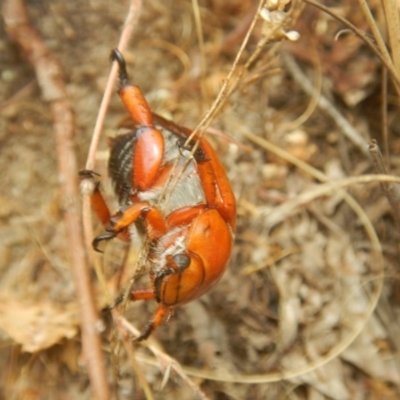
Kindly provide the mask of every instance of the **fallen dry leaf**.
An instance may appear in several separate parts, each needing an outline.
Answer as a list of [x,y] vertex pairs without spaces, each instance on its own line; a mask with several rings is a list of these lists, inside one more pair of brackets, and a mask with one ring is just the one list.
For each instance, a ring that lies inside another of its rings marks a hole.
[[78,309],[76,303],[70,303],[63,306],[55,305],[49,302],[39,302],[33,303],[3,295],[0,298],[0,329],[7,333],[13,340],[22,346],[22,350],[28,352],[36,352],[50,347],[59,342],[65,338],[71,338],[77,334],[79,319]]

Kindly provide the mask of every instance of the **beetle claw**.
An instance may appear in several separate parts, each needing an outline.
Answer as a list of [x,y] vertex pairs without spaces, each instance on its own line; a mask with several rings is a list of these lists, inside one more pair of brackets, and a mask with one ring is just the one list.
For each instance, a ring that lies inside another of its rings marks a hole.
[[111,233],[107,233],[97,236],[92,242],[92,246],[94,250],[100,253],[103,253],[103,251],[98,247],[99,243],[105,240],[110,240],[114,238],[117,234],[113,232],[109,232]]
[[81,179],[94,179],[96,175],[97,176],[100,177],[101,175],[92,170],[88,170],[84,169],[85,170],[80,170],[78,174]]
[[150,322],[144,331],[138,336],[133,339],[134,342],[140,342],[147,339],[150,335],[154,329],[154,321]]
[[123,302],[125,297],[124,294],[119,295],[113,304],[105,306],[102,310],[101,308],[101,312],[104,313],[111,311],[113,309],[118,305]]
[[110,57],[110,61],[115,61],[118,63],[119,69],[119,75],[120,83],[122,87],[129,85],[129,80],[126,68],[126,64],[123,56],[119,50],[114,48],[111,52]]

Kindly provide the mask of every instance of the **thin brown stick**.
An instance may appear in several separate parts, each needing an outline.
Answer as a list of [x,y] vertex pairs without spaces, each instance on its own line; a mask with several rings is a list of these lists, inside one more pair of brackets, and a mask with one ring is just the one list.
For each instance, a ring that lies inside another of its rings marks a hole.
[[[103,292],[106,296],[108,304],[112,303],[106,283],[104,274],[100,266],[99,257],[95,255],[91,243],[94,236],[93,232],[92,217],[90,202],[90,196],[94,188],[92,179],[83,179],[81,183],[82,199],[82,209],[83,229],[87,254],[89,254],[94,265],[97,277],[101,285]],[[95,156],[100,139],[104,122],[117,76],[118,68],[117,63],[113,63],[109,75],[96,121],[88,154],[86,164],[86,170],[93,170],[95,167]],[[130,0],[130,4],[118,45],[118,49],[122,52],[127,46],[133,29],[138,21],[142,4],[142,0]],[[118,331],[130,359],[133,370],[135,371],[147,400],[152,400],[153,396],[144,376],[136,362],[132,345],[126,338],[126,333],[117,322],[116,324]],[[112,356],[116,362],[120,347],[118,342],[112,346]],[[118,312],[114,309],[112,313],[114,321],[118,321]],[[118,370],[118,366],[116,366],[114,371]],[[116,378],[116,373],[113,378]]]
[[37,79],[44,99],[49,102],[54,121],[53,124],[57,148],[59,175],[61,186],[61,197],[68,248],[73,276],[81,311],[82,344],[84,354],[93,391],[93,397],[97,399],[109,399],[110,395],[99,333],[99,320],[94,303],[81,228],[77,166],[74,151],[74,128],[72,108],[66,94],[65,85],[60,65],[53,59],[39,34],[30,25],[24,1],[20,0],[5,0],[2,10],[7,34],[11,40],[18,44],[27,60],[31,63],[35,70]]
[[[117,63],[113,63],[111,69],[98,114],[92,138],[86,164],[86,170],[93,170],[95,159],[95,153],[97,150],[100,139],[102,128],[104,124],[105,117],[116,80],[118,68]],[[126,47],[129,41],[133,28],[136,24],[139,17],[142,3],[142,0],[131,0],[127,16],[124,23],[123,31],[122,31],[118,45],[118,49],[122,52]]]
[[[397,224],[397,227],[400,228],[400,193],[398,184],[391,182],[387,182],[381,181],[380,184],[383,192],[387,198],[392,208],[394,218]],[[370,141],[368,148],[374,163],[375,170],[377,174],[383,174],[387,175],[387,170],[379,147],[377,141],[374,139]]]
[[[87,254],[91,255],[95,268],[97,277],[101,284],[104,293],[109,297],[104,276],[98,263],[94,256],[94,252],[91,245],[94,236],[93,230],[90,201],[90,195],[93,191],[94,187],[91,179],[84,179],[81,184],[82,197],[82,209],[83,229]],[[95,154],[97,150],[101,135],[102,129],[117,75],[118,66],[114,62],[109,75],[96,121],[86,163],[85,170],[93,170],[95,166]],[[126,48],[133,29],[137,22],[139,17],[142,3],[141,0],[130,0],[130,6],[124,24],[118,45],[121,52]],[[110,303],[112,299],[108,298],[106,300]]]

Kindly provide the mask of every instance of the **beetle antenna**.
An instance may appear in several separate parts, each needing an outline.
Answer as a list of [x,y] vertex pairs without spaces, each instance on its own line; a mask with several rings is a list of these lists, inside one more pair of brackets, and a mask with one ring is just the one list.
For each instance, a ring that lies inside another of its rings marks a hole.
[[123,87],[130,85],[130,84],[126,68],[126,64],[123,56],[121,52],[117,49],[113,49],[111,52],[110,56],[110,60],[111,62],[115,61],[118,63],[119,69],[119,75],[120,85]]

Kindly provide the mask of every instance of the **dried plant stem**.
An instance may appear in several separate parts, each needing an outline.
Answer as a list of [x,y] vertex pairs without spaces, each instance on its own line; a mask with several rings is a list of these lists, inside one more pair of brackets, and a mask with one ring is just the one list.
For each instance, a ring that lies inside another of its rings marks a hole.
[[[392,57],[396,70],[399,71],[400,69],[400,44],[399,40],[400,30],[400,24],[399,5],[397,0],[383,0],[382,3],[383,3],[386,19],[389,41],[390,41]],[[376,26],[376,23],[373,24]]]
[[382,134],[384,142],[384,151],[386,159],[388,160],[388,164],[390,165],[389,139],[388,124],[388,108],[387,110],[388,102],[388,76],[386,68],[382,68],[382,73],[381,96],[382,99],[381,102],[382,126]]
[[[392,182],[387,182],[381,181],[380,184],[383,192],[386,196],[392,208],[394,218],[397,224],[397,227],[400,228],[400,195],[399,186]],[[376,173],[381,174],[387,174],[387,172],[380,149],[376,140],[371,140],[368,147],[373,160]]]
[[[321,94],[320,95],[317,102],[318,106],[330,116],[348,139],[355,145],[356,145],[361,152],[366,155],[368,154],[367,141],[362,136],[349,122],[336,108],[326,97]],[[298,66],[293,57],[288,54],[283,54],[282,58],[285,64],[292,76],[305,92],[312,96],[315,90],[311,82],[301,70]]]
[[197,0],[192,0],[192,6],[194,15],[196,30],[197,39],[199,44],[200,58],[200,74],[199,78],[200,82],[200,85],[203,101],[206,97],[206,90],[204,82],[204,78],[206,70],[205,55],[205,51],[204,38],[203,34],[201,17],[200,12],[200,8]]
[[[83,196],[83,205],[82,210],[84,233],[87,254],[91,254],[98,279],[107,298],[108,304],[112,303],[106,284],[106,281],[98,260],[94,255],[91,243],[93,238],[93,229],[90,202],[90,196],[94,189],[92,179],[84,179],[81,183],[81,188]],[[97,150],[101,135],[102,129],[117,75],[118,69],[117,63],[113,63],[98,114],[86,163],[86,170],[93,170],[95,165],[95,154]],[[127,337],[125,329],[118,322],[121,317],[115,308],[112,312],[113,320],[116,321],[116,326],[130,360],[132,367],[136,374],[147,400],[151,400],[154,398],[149,386],[139,366],[136,361],[132,344]],[[142,2],[141,0],[131,0],[130,5],[117,48],[122,51],[126,48],[133,29],[139,18]],[[113,356],[119,353],[119,341],[113,345]]]
[[110,393],[106,377],[107,377],[99,332],[99,320],[94,303],[82,232],[82,225],[80,215],[79,192],[77,168],[74,150],[74,128],[72,108],[67,95],[60,65],[53,59],[39,34],[30,25],[24,1],[20,0],[5,0],[2,11],[5,22],[6,31],[10,39],[18,44],[22,50],[24,55],[34,68],[44,99],[49,102],[53,118],[53,124],[56,141],[62,206],[71,265],[81,311],[82,343],[85,360],[86,360],[94,398],[106,400],[110,398]]
[[[163,384],[169,377],[169,371],[172,369],[190,388],[196,396],[195,398],[202,400],[208,400],[208,398],[201,390],[187,375],[184,370],[178,362],[160,349],[160,347],[153,344],[156,342],[151,338],[146,341],[145,345],[153,354],[157,358],[157,362],[152,364],[163,367],[165,370],[165,376],[163,380]],[[120,317],[118,321],[119,325],[126,331],[130,332],[132,335],[137,336],[139,335],[139,331],[134,327],[124,318]]]
[[[90,201],[90,196],[94,189],[93,182],[89,179],[83,179],[81,183],[82,201],[82,211],[83,229],[87,254],[91,255],[97,277],[102,287],[103,292],[106,296],[109,303],[112,303],[107,288],[105,278],[97,258],[94,256],[94,252],[91,245],[93,238],[93,228]],[[101,136],[102,129],[117,75],[118,69],[116,63],[113,63],[103,96],[91,141],[85,168],[87,170],[93,170],[95,166],[95,156]],[[118,45],[118,48],[122,51],[126,48],[133,28],[138,20],[142,3],[141,0],[131,0],[130,5]]]
[[123,319],[117,310],[113,310],[113,318],[116,323],[117,328],[121,339],[127,352],[129,359],[143,390],[146,400],[153,400],[154,398],[153,394],[140,367],[137,362],[135,355],[134,349],[130,338],[128,332],[131,332],[120,322],[125,319]]
[[[85,169],[93,171],[95,159],[95,154],[97,150],[100,139],[102,128],[103,127],[106,114],[117,76],[118,70],[117,63],[113,63],[109,76],[100,107],[94,130]],[[127,45],[133,29],[139,18],[142,2],[141,0],[131,0],[130,5],[118,45],[118,49],[123,52]]]
[[[254,29],[256,23],[259,17],[259,13],[263,6],[266,0],[260,0],[258,8],[256,13],[250,26],[239,50],[236,56],[232,66],[226,78],[223,82],[222,86],[217,96],[212,105],[188,139],[186,143],[187,145],[192,140],[199,131],[203,134],[211,122],[212,117],[214,116],[217,111],[223,104],[227,97],[229,85],[240,60],[244,50]],[[196,147],[192,150],[195,151]]]

